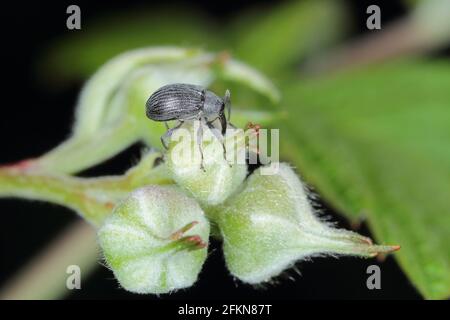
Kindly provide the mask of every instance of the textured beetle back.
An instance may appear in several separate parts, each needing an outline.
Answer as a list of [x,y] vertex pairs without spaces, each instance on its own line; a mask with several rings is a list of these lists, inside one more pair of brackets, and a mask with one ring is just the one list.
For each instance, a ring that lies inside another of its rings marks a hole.
[[200,86],[188,84],[170,84],[160,88],[152,94],[146,103],[146,113],[147,117],[155,121],[184,120],[188,120],[196,118],[203,107],[202,94],[203,88]]

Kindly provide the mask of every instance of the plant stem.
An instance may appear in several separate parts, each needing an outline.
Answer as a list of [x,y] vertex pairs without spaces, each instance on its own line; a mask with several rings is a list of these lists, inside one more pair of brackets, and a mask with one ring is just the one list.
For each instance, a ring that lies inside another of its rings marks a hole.
[[66,206],[76,211],[86,219],[92,223],[97,224],[110,212],[114,205],[113,200],[102,200],[92,195],[88,190],[84,181],[79,178],[73,178],[62,175],[51,175],[39,173],[32,173],[24,171],[18,171],[14,169],[0,169],[0,197],[17,197],[35,200],[39,200],[51,202]]
[[99,133],[92,137],[80,137],[76,136],[71,138],[35,161],[34,165],[38,168],[53,172],[70,173],[75,173],[83,170],[110,158],[132,144],[139,140],[139,133],[136,126],[130,121],[124,121],[118,125],[99,132]]
[[151,184],[167,184],[171,182],[166,173],[164,165],[153,168],[154,160],[159,156],[156,152],[144,157],[138,165],[128,171],[125,175],[96,178],[82,178],[59,174],[52,174],[38,170],[29,169],[22,162],[0,168],[0,197],[15,197],[52,202],[71,208],[91,223],[97,227],[111,211],[117,202],[134,189]]

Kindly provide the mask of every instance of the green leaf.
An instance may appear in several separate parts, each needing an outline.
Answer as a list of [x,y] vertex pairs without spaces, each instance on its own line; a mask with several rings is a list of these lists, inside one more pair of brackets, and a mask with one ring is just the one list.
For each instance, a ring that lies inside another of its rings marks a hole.
[[450,252],[447,247],[450,236],[450,216],[449,212],[450,174],[450,64],[446,62],[399,62],[377,67],[291,85],[284,93],[285,103],[289,116],[286,122],[280,123],[281,148],[284,156],[289,158],[299,166],[307,181],[315,185],[324,198],[354,221],[365,217],[378,242],[401,245],[402,249],[396,255],[401,266],[414,284],[426,298],[447,298],[450,294]]

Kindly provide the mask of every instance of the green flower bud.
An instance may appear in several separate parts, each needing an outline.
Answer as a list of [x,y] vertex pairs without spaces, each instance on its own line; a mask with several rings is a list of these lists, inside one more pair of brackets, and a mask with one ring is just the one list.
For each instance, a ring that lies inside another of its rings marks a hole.
[[149,293],[154,294],[167,293],[174,290],[191,286],[196,281],[207,254],[207,244],[209,233],[209,225],[202,210],[196,202],[182,193],[175,186],[148,186],[135,191],[126,199],[117,206],[99,230],[98,234],[99,242],[104,254],[107,263],[122,287],[131,292],[144,294]]
[[[214,205],[222,203],[227,198],[241,185],[247,174],[247,166],[245,160],[246,149],[245,148],[245,135],[243,130],[227,130],[224,141],[226,151],[225,153],[221,142],[206,125],[202,125],[197,121],[195,122],[187,123],[175,131],[172,136],[165,157],[166,163],[173,180],[195,198],[203,205]],[[198,141],[202,141],[200,147]],[[200,148],[203,154],[203,160],[202,158]],[[202,128],[199,134],[200,125]]]
[[253,284],[267,281],[276,276],[299,260],[312,256],[323,255],[338,255],[342,254],[369,257],[381,252],[388,252],[398,249],[398,247],[372,245],[371,240],[353,232],[334,228],[318,219],[315,215],[304,187],[292,169],[287,164],[280,164],[278,172],[272,175],[263,175],[261,169],[256,170],[247,180],[244,190],[226,202],[214,215],[221,231],[226,262],[231,273],[242,281]]

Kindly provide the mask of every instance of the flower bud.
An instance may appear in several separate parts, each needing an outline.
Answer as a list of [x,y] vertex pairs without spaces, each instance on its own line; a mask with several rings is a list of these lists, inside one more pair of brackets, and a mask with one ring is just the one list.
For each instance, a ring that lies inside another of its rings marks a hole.
[[287,164],[280,164],[278,172],[272,175],[261,175],[261,169],[256,170],[247,180],[245,188],[238,194],[230,199],[222,206],[215,215],[221,231],[226,262],[231,273],[242,281],[253,284],[267,281],[295,263],[299,260],[312,256],[332,254],[337,255],[343,254],[369,257],[381,252],[388,252],[398,249],[398,247],[372,245],[371,240],[350,231],[334,228],[319,220],[315,215],[304,188],[301,182],[292,169]]
[[228,130],[223,141],[226,148],[226,153],[219,137],[221,133],[217,131],[217,136],[204,124],[196,121],[185,124],[174,132],[169,143],[169,147],[165,156],[167,166],[172,175],[172,179],[203,205],[213,205],[220,204],[234,192],[243,182],[247,174],[247,166],[245,160],[246,151],[245,146],[245,135],[243,130]]
[[146,293],[157,294],[170,292],[174,290],[191,286],[195,282],[207,255],[207,244],[209,233],[209,224],[198,204],[173,186],[148,186],[135,191],[115,208],[98,232],[99,242],[104,254],[107,263],[122,287],[129,291],[142,294]]

